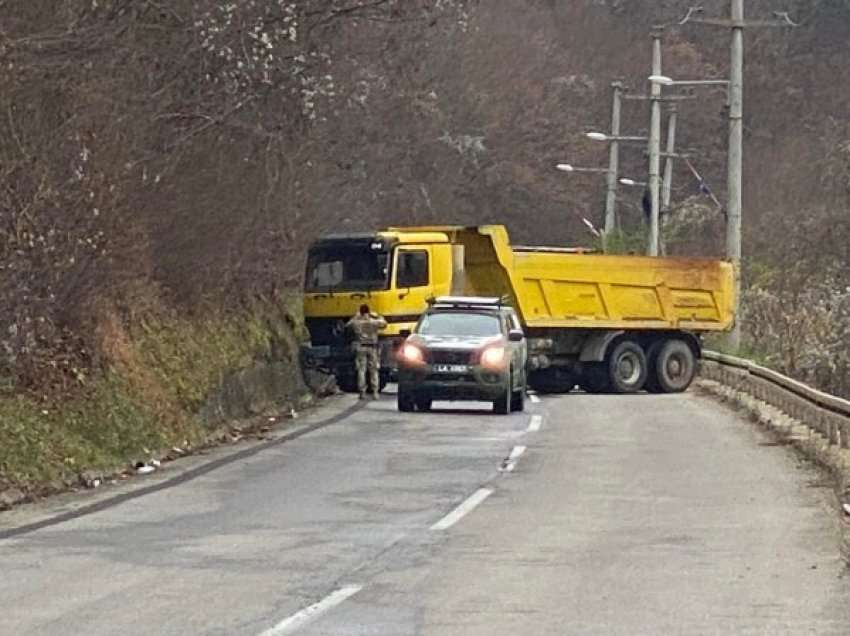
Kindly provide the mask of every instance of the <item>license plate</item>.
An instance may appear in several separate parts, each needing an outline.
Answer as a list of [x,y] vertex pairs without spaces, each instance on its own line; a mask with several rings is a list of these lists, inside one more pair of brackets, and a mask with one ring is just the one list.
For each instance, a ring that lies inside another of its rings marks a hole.
[[433,366],[433,370],[438,373],[465,373],[469,370],[467,365],[438,364],[437,364]]

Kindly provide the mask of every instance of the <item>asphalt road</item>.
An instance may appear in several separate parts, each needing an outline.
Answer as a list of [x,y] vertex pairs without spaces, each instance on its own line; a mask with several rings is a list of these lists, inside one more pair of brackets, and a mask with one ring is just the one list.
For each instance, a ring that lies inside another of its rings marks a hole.
[[[0,635],[86,634],[276,636],[293,633],[316,635],[671,634],[850,634],[850,585],[839,560],[834,516],[824,477],[722,406],[692,393],[675,396],[591,396],[578,393],[528,404],[526,412],[504,417],[467,407],[424,414],[399,414],[389,396],[329,425],[283,443],[240,447],[242,454],[227,462],[233,448],[166,466],[161,473],[117,490],[99,490],[93,498],[68,497],[0,516],[0,532],[100,501],[97,511],[0,540]],[[325,420],[352,403],[347,397],[323,406],[310,420]],[[180,471],[194,479],[169,483]],[[215,470],[202,470],[210,460],[218,461]],[[151,491],[133,498],[140,486]],[[108,505],[117,492],[125,499]]]

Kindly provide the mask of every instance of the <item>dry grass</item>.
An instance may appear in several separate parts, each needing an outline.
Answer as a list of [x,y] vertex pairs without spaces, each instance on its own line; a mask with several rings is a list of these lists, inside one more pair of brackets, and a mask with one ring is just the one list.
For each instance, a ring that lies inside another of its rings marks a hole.
[[83,471],[110,473],[124,468],[134,461],[156,456],[174,446],[195,447],[216,433],[198,414],[205,402],[220,386],[226,373],[250,366],[257,361],[297,360],[298,321],[294,302],[258,303],[247,310],[192,319],[181,317],[151,320],[132,330],[125,329],[115,317],[109,317],[99,328],[104,350],[110,357],[108,370],[89,380],[74,396],[53,404],[27,395],[0,397],[0,491],[11,486],[35,494],[61,489],[76,482]]

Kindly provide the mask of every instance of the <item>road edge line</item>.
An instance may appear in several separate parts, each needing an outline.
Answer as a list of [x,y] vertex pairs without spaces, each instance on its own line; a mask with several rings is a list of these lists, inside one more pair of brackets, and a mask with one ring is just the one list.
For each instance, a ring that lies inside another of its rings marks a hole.
[[227,465],[256,455],[264,451],[320,429],[343,421],[364,407],[364,403],[356,403],[342,411],[323,420],[296,428],[273,439],[213,460],[190,469],[167,479],[123,493],[33,522],[14,527],[0,529],[0,541],[17,537],[96,513],[135,499],[183,484]]

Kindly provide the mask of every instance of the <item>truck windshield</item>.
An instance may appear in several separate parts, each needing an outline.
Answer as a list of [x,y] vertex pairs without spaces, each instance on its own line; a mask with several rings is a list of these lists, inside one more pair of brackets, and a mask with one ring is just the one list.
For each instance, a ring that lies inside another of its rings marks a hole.
[[390,258],[388,252],[371,250],[368,246],[341,246],[329,248],[325,247],[313,250],[309,253],[305,280],[305,292],[375,290],[388,288]]
[[479,337],[496,336],[501,334],[500,322],[498,317],[490,314],[448,312],[442,313],[427,314],[423,316],[415,332],[422,335],[470,337]]

